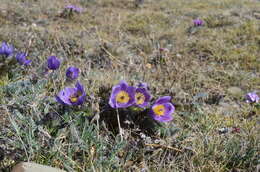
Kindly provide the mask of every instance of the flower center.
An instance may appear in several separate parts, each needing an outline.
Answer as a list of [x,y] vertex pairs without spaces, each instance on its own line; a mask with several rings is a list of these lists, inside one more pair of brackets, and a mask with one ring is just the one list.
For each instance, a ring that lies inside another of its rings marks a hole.
[[82,92],[78,91],[77,92],[77,93],[71,95],[70,97],[70,101],[73,103],[77,102],[79,98],[82,94]]
[[165,106],[163,105],[155,105],[157,106],[153,107],[153,110],[156,115],[160,116],[164,115],[165,111]]
[[78,98],[79,97],[72,96],[71,98],[70,96],[70,101],[73,103],[77,102]]
[[116,96],[116,101],[119,103],[127,103],[130,99],[129,94],[128,93],[124,91],[120,91]]
[[135,95],[136,104],[143,104],[145,102],[145,98],[144,94],[143,94],[139,92],[138,91]]

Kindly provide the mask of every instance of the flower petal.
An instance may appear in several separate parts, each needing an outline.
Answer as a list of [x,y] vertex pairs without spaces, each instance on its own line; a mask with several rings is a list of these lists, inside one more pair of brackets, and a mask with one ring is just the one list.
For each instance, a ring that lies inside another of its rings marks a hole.
[[119,85],[115,85],[117,86],[114,86],[113,85],[112,90],[109,101],[109,105],[113,108],[117,108],[116,100],[116,96],[121,89],[121,86]]
[[82,94],[85,93],[83,85],[78,81],[77,80],[76,86],[75,84],[76,89],[82,93]]
[[175,109],[175,107],[170,103],[165,103],[164,105],[166,110],[165,114],[170,114],[174,113]]
[[47,65],[49,69],[54,70],[58,69],[60,65],[60,60],[55,56],[49,56],[47,60]]
[[148,89],[148,84],[143,82],[140,83],[136,86],[140,88],[144,88]]
[[74,67],[69,67],[66,71],[66,75],[69,79],[73,80],[77,78],[78,78],[79,72],[80,72],[78,68]]
[[122,90],[127,90],[128,86],[128,83],[126,81],[122,80],[121,80],[119,84]]
[[30,64],[32,60],[25,60],[24,65],[26,65],[26,66]]
[[163,96],[165,97],[161,97],[155,101],[155,104],[161,104],[170,102],[171,98],[171,96]]

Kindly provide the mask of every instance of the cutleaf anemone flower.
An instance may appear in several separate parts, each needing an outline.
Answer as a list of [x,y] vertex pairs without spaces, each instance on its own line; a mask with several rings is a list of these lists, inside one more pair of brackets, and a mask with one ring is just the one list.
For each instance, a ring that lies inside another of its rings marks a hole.
[[67,78],[69,78],[71,80],[76,80],[74,79],[78,78],[80,70],[79,72],[79,68],[74,67],[70,67],[66,70],[66,74]]
[[16,59],[20,65],[25,65],[26,66],[30,64],[31,62],[31,60],[26,59],[27,55],[26,53],[21,52],[16,54]]
[[245,97],[246,98],[246,102],[249,103],[258,103],[260,99],[258,95],[254,92],[249,92],[251,93],[247,93]]
[[55,56],[49,56],[47,60],[47,65],[50,70],[55,70],[59,68],[60,64],[60,60]]
[[78,7],[74,5],[69,4],[71,5],[68,5],[64,8],[78,13],[80,13],[84,10],[80,7]]
[[151,96],[148,90],[147,85],[146,83],[140,83],[138,86],[138,88],[136,88],[135,93],[135,105],[139,107],[144,108],[149,105],[149,101],[151,100]]
[[194,26],[202,26],[203,25],[203,21],[200,19],[194,19],[193,22]]
[[61,91],[60,91],[56,97],[56,100],[60,103],[64,105],[74,106],[83,104],[84,100],[85,102],[86,93],[85,93],[83,85],[78,82],[77,82],[74,88],[67,87]]
[[12,54],[13,54],[14,49],[12,45],[8,45],[6,42],[2,42],[2,44],[0,48],[0,55],[5,55],[7,57],[11,55]]
[[109,105],[113,108],[125,108],[130,106],[134,104],[135,102],[135,87],[129,86],[125,81],[121,81],[118,85],[116,85],[112,88],[112,92],[109,101]]
[[154,105],[152,105],[150,112],[149,110],[149,115],[155,120],[157,120],[161,122],[167,122],[172,120],[173,119],[172,114],[174,112],[175,108],[170,102],[171,98],[170,96],[165,96],[160,98],[155,101]]

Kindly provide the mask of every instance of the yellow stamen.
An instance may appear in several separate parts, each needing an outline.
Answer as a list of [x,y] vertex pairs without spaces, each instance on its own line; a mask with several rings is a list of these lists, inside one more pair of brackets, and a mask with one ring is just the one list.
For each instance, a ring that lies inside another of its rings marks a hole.
[[143,94],[139,92],[138,92],[135,94],[136,104],[143,104],[145,102],[145,98],[144,94]]
[[154,107],[153,106],[153,110],[156,115],[160,116],[164,115],[165,111],[165,106],[163,105],[158,105]]
[[78,97],[70,97],[70,101],[74,103],[75,102],[78,100]]
[[72,103],[77,102],[79,97],[82,96],[82,91],[81,93],[78,89],[77,93],[74,94],[70,96],[70,100]]
[[129,94],[128,93],[124,91],[120,91],[116,96],[116,101],[120,103],[127,103],[130,99]]

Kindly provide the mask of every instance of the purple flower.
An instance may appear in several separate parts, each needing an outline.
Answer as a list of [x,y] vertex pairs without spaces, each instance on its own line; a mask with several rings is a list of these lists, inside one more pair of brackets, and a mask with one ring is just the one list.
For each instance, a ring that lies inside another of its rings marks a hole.
[[258,95],[254,92],[249,92],[251,93],[247,93],[245,97],[246,98],[246,102],[249,103],[258,103],[260,99]]
[[138,88],[136,88],[135,93],[135,105],[139,107],[144,108],[149,105],[149,101],[151,100],[151,96],[147,88],[147,84],[145,83],[140,83],[139,85],[138,83]]
[[12,45],[8,45],[6,42],[2,42],[2,44],[0,48],[0,55],[5,55],[7,57],[11,55],[13,53],[14,49]]
[[130,106],[134,104],[135,102],[135,88],[131,86],[127,86],[129,85],[124,81],[122,81],[117,85],[116,85],[112,88],[112,92],[109,101],[109,105],[113,108],[125,108]]
[[55,70],[59,68],[60,64],[60,60],[55,56],[49,56],[47,60],[47,64],[49,69],[51,70]]
[[67,9],[68,9],[75,12],[81,13],[83,10],[81,7],[78,7],[74,5],[69,4],[71,5],[68,5],[64,8]]
[[149,115],[155,120],[157,120],[161,122],[167,122],[172,120],[173,119],[172,114],[174,112],[175,108],[170,101],[171,97],[169,96],[165,96],[156,100],[153,106],[152,105],[150,112],[149,110]]
[[159,48],[159,51],[162,52],[169,52],[169,49],[165,48]]
[[140,82],[140,83],[136,86],[140,88],[144,88],[148,89],[148,87],[147,83]]
[[69,79],[73,80],[77,78],[78,78],[79,74],[79,69],[75,67],[69,67],[66,71],[66,75]]
[[16,54],[16,59],[20,65],[25,65],[26,66],[30,64],[32,60],[30,60],[26,59],[27,55],[26,53],[21,52]]
[[202,26],[204,22],[200,19],[194,19],[193,22],[194,26]]
[[86,93],[85,93],[83,85],[81,85],[78,81],[75,86],[75,88],[66,87],[66,88],[59,92],[57,96],[56,95],[56,100],[60,103],[64,105],[74,106],[77,105],[81,105],[85,101]]

